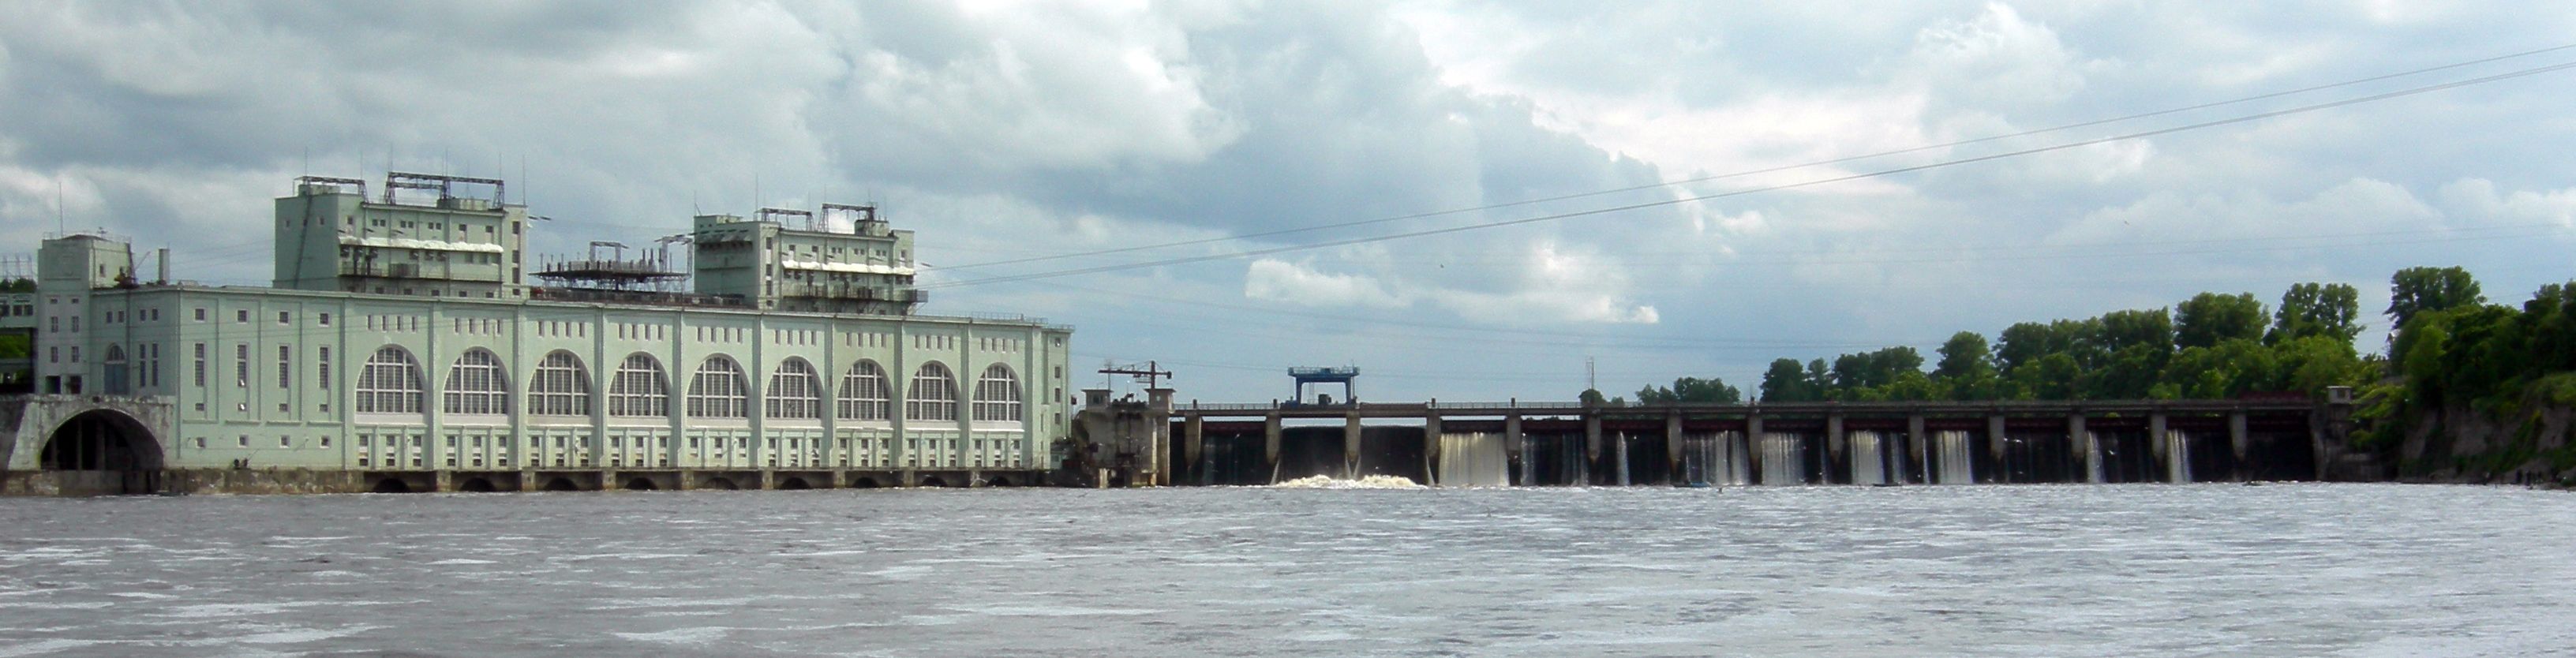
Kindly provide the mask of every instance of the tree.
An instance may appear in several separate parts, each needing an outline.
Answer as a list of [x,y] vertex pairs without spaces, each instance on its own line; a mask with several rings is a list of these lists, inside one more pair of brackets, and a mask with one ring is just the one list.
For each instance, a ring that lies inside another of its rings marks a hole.
[[1989,346],[1987,340],[1980,334],[1970,331],[1961,331],[1954,334],[1937,352],[1941,356],[1933,376],[1937,380],[1946,380],[1969,377],[1978,371],[1991,372],[1993,367],[1988,359]]
[[2394,326],[2402,330],[2409,321],[2421,313],[2484,304],[2485,299],[2476,281],[2462,268],[2454,266],[2445,268],[2415,267],[2399,270],[2391,278],[2391,302],[2385,313],[2392,319]]
[[1797,361],[1789,358],[1780,358],[1772,362],[1758,387],[1763,402],[1781,402],[1812,401],[1818,398],[1810,397],[1805,373]]
[[2267,383],[2278,390],[2316,394],[2331,386],[2359,386],[2374,378],[2370,365],[2363,362],[2349,341],[2326,335],[2311,335],[2290,340],[2274,346],[2275,371]]
[[2275,315],[2274,327],[2264,340],[2268,344],[2278,345],[2301,338],[2319,336],[2333,338],[2349,344],[2359,335],[2357,289],[2346,284],[2299,283],[2287,290]]
[[2151,393],[2152,397],[2190,399],[2228,399],[2248,391],[2273,390],[2270,381],[2276,370],[2272,351],[2252,339],[2232,338],[2211,346],[2195,346],[2181,349],[2169,362]]
[[1880,387],[1893,383],[1900,374],[1907,372],[1919,373],[1923,358],[1911,346],[1894,346],[1870,352],[1840,355],[1835,361],[1832,370],[1833,388],[1839,392]]
[[1719,378],[1702,379],[1690,377],[1682,377],[1675,380],[1671,388],[1665,388],[1649,385],[1638,391],[1639,404],[1657,404],[1683,402],[1696,403],[1722,403],[1729,404],[1741,402],[1741,390],[1726,384]]
[[2267,315],[2261,303],[2250,293],[2227,295],[2204,292],[2176,305],[2172,314],[2176,330],[2175,344],[2180,348],[2211,347],[2230,339],[2259,340],[2262,336]]
[[2527,332],[2534,369],[2541,371],[2555,371],[2576,370],[2576,281],[2565,284],[2546,284],[2524,305],[2523,320],[2530,328]]
[[2145,347],[2157,366],[2161,367],[2163,358],[2174,350],[2175,328],[2167,310],[2161,308],[2148,310],[2123,310],[2104,314],[2099,320],[2100,331],[2095,341],[2107,352],[2118,353],[2133,347]]

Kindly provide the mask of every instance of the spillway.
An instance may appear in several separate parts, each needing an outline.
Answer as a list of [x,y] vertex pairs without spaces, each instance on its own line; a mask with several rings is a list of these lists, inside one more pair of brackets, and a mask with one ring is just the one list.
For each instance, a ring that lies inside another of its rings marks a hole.
[[1763,485],[1799,485],[1808,484],[1806,472],[1806,450],[1801,435],[1791,432],[1764,432],[1759,441],[1761,476],[1758,482]]
[[1927,482],[1938,484],[1975,484],[1973,436],[1968,430],[1943,430],[1931,433],[1932,440],[1927,449],[1930,453],[1928,457],[1932,467],[1926,478]]
[[1510,486],[1510,462],[1509,447],[1502,434],[1483,432],[1443,433],[1440,442],[1436,482],[1443,487],[1489,487]]

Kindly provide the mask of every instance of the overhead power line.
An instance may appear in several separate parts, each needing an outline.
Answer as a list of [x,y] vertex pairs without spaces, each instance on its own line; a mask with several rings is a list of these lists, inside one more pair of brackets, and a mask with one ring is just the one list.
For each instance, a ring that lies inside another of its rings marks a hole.
[[1250,257],[1456,233],[1669,206],[1917,172],[2262,120],[2553,72],[2576,67],[2576,61],[2284,109],[2026,149],[1753,188],[1498,221],[1312,243],[1235,251],[1231,252],[925,284],[920,287],[930,289],[1081,275]]
[[1508,208],[1709,182],[1972,145],[2253,102],[2573,49],[2574,43],[2484,58],[2231,99],[2080,122],[2024,131],[1815,161],[1618,188],[1387,217],[1116,248],[1034,256],[948,266],[935,269],[958,270],[1155,250],[1380,224]]

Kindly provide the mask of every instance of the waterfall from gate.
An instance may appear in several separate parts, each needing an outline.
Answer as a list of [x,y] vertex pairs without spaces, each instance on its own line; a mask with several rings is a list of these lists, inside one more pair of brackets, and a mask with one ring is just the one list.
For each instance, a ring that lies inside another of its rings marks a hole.
[[1800,434],[1780,432],[1766,432],[1760,437],[1759,446],[1762,471],[1759,483],[1765,485],[1794,485],[1807,484],[1804,451]]
[[1848,460],[1851,483],[1857,485],[1874,485],[1888,482],[1883,452],[1885,438],[1879,431],[1857,430],[1848,433],[1846,455]]
[[1488,432],[1443,433],[1440,439],[1440,450],[1436,482],[1442,487],[1492,487],[1509,486],[1510,461],[1508,447],[1502,435]]
[[1711,484],[1726,486],[1746,486],[1754,483],[1742,431],[1730,431],[1718,432],[1711,439],[1717,458],[1712,460],[1713,468]]
[[1937,484],[1971,484],[1975,482],[1973,470],[1973,446],[1971,433],[1963,430],[1944,430],[1932,433],[1934,443],[1926,447],[1932,451],[1933,468],[1928,480]]
[[2183,430],[2168,430],[2162,438],[2166,443],[2166,480],[2171,483],[2192,483],[2191,452],[2189,438]]

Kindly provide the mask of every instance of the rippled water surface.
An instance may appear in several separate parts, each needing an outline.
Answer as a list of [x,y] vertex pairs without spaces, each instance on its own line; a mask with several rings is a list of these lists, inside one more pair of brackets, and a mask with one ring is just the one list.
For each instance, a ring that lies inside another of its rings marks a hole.
[[0,499],[0,655],[568,655],[1781,656],[2515,656],[2576,654],[2576,495],[2512,489],[2395,485],[2097,486],[1708,489],[1339,490],[1236,488],[1120,491],[970,490]]

